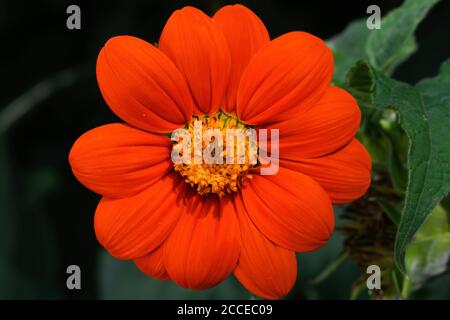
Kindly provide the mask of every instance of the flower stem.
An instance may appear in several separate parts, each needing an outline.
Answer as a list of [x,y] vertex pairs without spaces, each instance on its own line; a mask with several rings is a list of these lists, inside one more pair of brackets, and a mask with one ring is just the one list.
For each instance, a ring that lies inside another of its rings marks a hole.
[[347,251],[342,251],[322,272],[311,281],[312,284],[318,284],[320,283],[327,278],[343,264],[349,257],[349,255]]

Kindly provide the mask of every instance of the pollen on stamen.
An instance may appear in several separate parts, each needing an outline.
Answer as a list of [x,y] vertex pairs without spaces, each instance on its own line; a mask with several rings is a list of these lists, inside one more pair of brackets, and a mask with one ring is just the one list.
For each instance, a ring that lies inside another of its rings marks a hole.
[[[191,185],[201,195],[206,195],[210,193],[214,193],[222,196],[236,192],[243,188],[252,177],[251,171],[256,167],[256,161],[251,161],[256,158],[256,143],[252,144],[251,139],[246,138],[240,139],[233,137],[232,152],[234,162],[227,161],[228,144],[226,143],[227,135],[227,129],[240,129],[240,132],[246,132],[249,127],[238,121],[235,116],[228,115],[222,112],[219,112],[215,114],[206,116],[194,116],[186,127],[191,137],[191,146],[195,145],[195,136],[197,133],[197,140],[200,132],[195,131],[195,123],[201,123],[201,135],[203,139],[205,131],[212,129],[218,130],[223,138],[221,141],[214,141],[214,136],[209,140],[202,139],[201,148],[200,150],[191,147],[190,163],[174,163],[174,170],[183,176],[185,182]],[[220,163],[208,163],[204,160],[200,163],[195,163],[194,158],[195,155],[201,153],[213,142],[217,143],[221,154],[216,155],[213,149],[212,156],[216,159],[221,159]],[[179,149],[182,138],[172,147]],[[239,154],[243,155],[241,161],[236,160]]]

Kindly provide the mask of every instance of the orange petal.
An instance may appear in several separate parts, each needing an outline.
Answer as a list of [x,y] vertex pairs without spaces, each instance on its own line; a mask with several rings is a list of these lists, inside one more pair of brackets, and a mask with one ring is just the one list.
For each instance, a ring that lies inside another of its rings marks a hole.
[[226,96],[226,101],[223,109],[230,113],[234,113],[236,106],[236,97],[239,84],[243,71],[247,66],[252,56],[264,45],[270,42],[270,38],[268,32],[263,23],[251,10],[240,4],[228,5],[223,7],[213,16],[213,20],[216,21],[225,36],[230,50],[231,62],[231,73]]
[[81,183],[94,192],[112,198],[120,198],[133,195],[141,191],[155,182],[168,172],[172,165],[170,158],[171,142],[167,137],[145,132],[127,125],[116,123],[98,127],[83,134],[74,144],[69,155],[69,160],[74,174]]
[[333,59],[331,51],[321,39],[304,32],[290,32],[275,39],[268,45],[261,49],[254,55],[242,76],[237,95],[237,112],[239,119],[249,124],[256,125],[290,118],[298,112],[307,108],[319,100],[331,81],[333,70]]
[[297,274],[297,264],[296,257],[294,252],[280,247],[268,240],[255,226],[248,216],[243,204],[241,196],[237,194],[234,198],[235,211],[236,210],[241,232],[241,252],[238,263],[234,273],[240,282],[250,291],[258,296],[269,299],[278,299],[287,295],[292,288],[296,280]]
[[144,273],[150,276],[161,280],[165,280],[169,279],[168,275],[165,268],[163,258],[163,245],[162,245],[150,253],[140,258],[134,259],[136,266]]
[[194,289],[206,289],[216,285],[228,277],[236,266],[240,250],[240,235],[238,223],[234,210],[230,210],[224,205],[220,205],[218,198],[213,195],[206,198],[193,193],[187,204],[187,211],[182,214],[175,228],[167,240],[164,247],[164,259],[166,268],[170,278],[182,287]]
[[193,103],[186,81],[169,58],[151,44],[137,38],[129,36],[112,37],[102,49],[97,59],[97,80],[104,98],[111,109],[122,119],[132,125],[145,130],[161,133],[166,133],[183,126],[191,118]]
[[363,146],[358,140],[353,139],[349,144],[337,152],[318,158],[304,159],[300,159],[296,161],[281,160],[279,165],[300,172],[309,176],[318,182],[328,193],[331,199],[335,203],[343,203],[350,202],[362,196],[367,190],[370,184],[371,176],[371,157]]
[[191,92],[196,105],[194,108],[194,114],[208,114],[216,112],[223,104],[225,92],[229,80],[230,66],[230,56],[225,37],[214,21],[199,10],[192,7],[184,7],[183,9],[175,11],[168,20],[162,32],[159,42],[159,48],[168,56],[169,56],[187,80]]
[[304,112],[300,112],[294,115],[291,119],[275,123],[268,126],[268,128],[279,129],[280,135],[279,147],[280,157],[284,159],[296,160],[300,158],[304,158],[317,157],[334,152],[351,141],[359,127],[361,115],[360,110],[354,98],[344,90],[337,87],[329,87],[322,98],[311,108]]
[[334,217],[331,202],[328,195],[316,181],[303,174],[280,167],[278,174],[264,176],[254,175],[248,186],[242,190],[243,201],[247,212],[256,226],[265,236],[276,244],[290,250],[303,252],[315,250],[324,244],[330,237],[334,227]]
[[132,197],[120,199],[111,199],[103,197],[99,203],[95,214],[94,223],[95,231],[98,241],[115,257],[121,259],[133,259],[143,256],[157,248],[168,236],[177,222],[183,207],[180,200],[183,196],[186,184],[173,174],[169,174],[164,177],[145,190]]

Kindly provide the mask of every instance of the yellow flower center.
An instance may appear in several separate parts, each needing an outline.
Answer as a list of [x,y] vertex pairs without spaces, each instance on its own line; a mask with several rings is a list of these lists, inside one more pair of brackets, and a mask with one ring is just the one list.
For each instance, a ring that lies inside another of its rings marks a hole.
[[201,195],[206,195],[210,193],[214,193],[220,196],[236,192],[244,186],[247,180],[252,179],[251,170],[257,166],[257,147],[255,130],[238,121],[237,117],[220,112],[211,115],[193,116],[184,129],[177,135],[172,134],[173,145],[172,154],[177,154],[184,159],[174,163],[174,170],[180,173],[186,183],[190,184]]

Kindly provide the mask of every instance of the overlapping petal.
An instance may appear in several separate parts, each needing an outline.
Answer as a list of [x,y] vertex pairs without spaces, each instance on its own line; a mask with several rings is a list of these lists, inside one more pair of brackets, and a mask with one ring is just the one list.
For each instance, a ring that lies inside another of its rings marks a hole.
[[186,81],[171,60],[160,51],[152,45],[140,39],[129,36],[118,36],[110,39],[104,46],[99,54],[97,62],[97,78],[100,89],[105,100],[114,113],[128,123],[141,129],[161,133],[167,133],[183,126],[190,119],[193,108],[193,102]]
[[260,176],[255,174],[248,186],[242,189],[242,195],[245,208],[253,222],[265,236],[279,246],[295,251],[305,252],[316,249],[323,245],[330,237],[334,227],[334,216],[330,198],[318,183],[304,174],[280,167],[279,172],[275,175]]
[[225,36],[230,51],[231,63],[231,72],[226,95],[225,103],[223,108],[226,112],[233,113],[236,107],[236,97],[239,84],[242,74],[252,57],[259,49],[270,41],[269,34],[262,21],[252,11],[240,4],[223,6],[213,17]]
[[337,87],[329,87],[319,101],[312,107],[303,112],[299,112],[287,120],[273,123],[266,127],[269,129],[279,129],[280,136],[279,147],[280,157],[283,159],[296,160],[302,158],[306,158],[319,157],[334,152],[349,143],[356,133],[359,127],[361,115],[360,110],[355,100],[349,93],[342,89]]
[[241,195],[237,194],[234,198],[234,206],[239,222],[241,233],[241,252],[238,263],[234,273],[240,282],[250,291],[256,295],[264,298],[273,299],[277,299],[286,296],[292,288],[296,280],[297,274],[297,263],[295,254],[293,251],[282,248],[270,241],[261,233],[250,219],[245,209]]
[[240,251],[240,234],[238,222],[234,211],[225,209],[225,205],[220,204],[218,197],[211,195],[205,198],[193,193],[187,200],[186,211],[181,215],[178,223],[166,242],[164,248],[164,263],[170,278],[182,287],[194,289],[206,289],[218,284],[229,276],[236,266]]
[[162,245],[150,253],[140,258],[134,259],[136,266],[144,273],[150,276],[161,280],[165,280],[169,279],[167,272],[164,265],[163,245]]
[[352,201],[362,196],[367,190],[370,184],[371,178],[371,161],[370,156],[362,144],[354,138],[348,145],[336,152],[322,157],[306,159],[300,159],[295,161],[285,160],[281,160],[280,165],[287,168],[300,172],[311,177],[318,182],[327,192],[334,203],[344,203]]
[[133,195],[141,191],[155,182],[170,170],[172,166],[170,159],[171,142],[167,137],[142,131],[124,124],[115,123],[98,127],[83,134],[74,144],[69,155],[69,160],[74,174],[81,183],[94,192],[112,198],[121,198]]
[[121,199],[112,199],[103,197],[99,203],[95,214],[94,221],[95,232],[98,240],[110,254],[119,259],[134,259],[145,255],[159,247],[175,226],[184,208],[182,201],[186,185],[181,179],[173,174],[168,174],[143,191],[134,196]]
[[161,34],[158,46],[175,64],[187,80],[192,95],[195,102],[194,113],[199,114],[203,113],[208,114],[215,112],[223,105],[225,94],[229,79],[230,69],[230,56],[226,40],[222,32],[213,20],[198,9],[191,7],[184,7],[183,9],[175,11],[168,20]]
[[254,55],[242,76],[237,95],[237,112],[239,119],[248,124],[259,125],[287,119],[299,112],[306,109],[319,100],[324,93],[331,80],[333,71],[333,59],[331,51],[322,40],[310,34],[303,32],[290,32],[272,40],[270,44],[265,46]]

